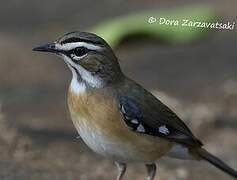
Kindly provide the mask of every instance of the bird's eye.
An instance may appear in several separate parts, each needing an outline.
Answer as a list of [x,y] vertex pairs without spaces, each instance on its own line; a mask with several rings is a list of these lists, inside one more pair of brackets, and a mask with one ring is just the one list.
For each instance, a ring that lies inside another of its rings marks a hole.
[[78,47],[74,49],[73,52],[74,55],[79,57],[85,55],[88,51],[88,49],[84,47]]

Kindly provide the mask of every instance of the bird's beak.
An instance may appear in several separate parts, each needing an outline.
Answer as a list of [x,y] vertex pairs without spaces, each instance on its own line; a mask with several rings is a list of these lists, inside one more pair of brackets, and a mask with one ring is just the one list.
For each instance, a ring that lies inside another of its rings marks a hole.
[[39,45],[33,48],[32,50],[34,51],[49,52],[54,53],[58,53],[58,50],[56,48],[55,43],[51,43],[47,44]]

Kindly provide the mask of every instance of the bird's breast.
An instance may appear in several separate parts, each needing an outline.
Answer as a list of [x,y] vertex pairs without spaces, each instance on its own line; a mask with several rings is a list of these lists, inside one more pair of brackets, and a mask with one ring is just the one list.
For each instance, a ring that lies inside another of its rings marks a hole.
[[116,99],[111,94],[104,92],[100,93],[88,92],[86,91],[82,93],[77,94],[69,90],[68,97],[68,103],[71,116],[73,123],[84,142],[94,151],[107,157],[123,162],[135,161],[150,162],[154,161],[169,151],[172,145],[171,142],[162,139],[157,137],[153,137],[148,135],[140,134],[132,131],[128,129],[122,118]]

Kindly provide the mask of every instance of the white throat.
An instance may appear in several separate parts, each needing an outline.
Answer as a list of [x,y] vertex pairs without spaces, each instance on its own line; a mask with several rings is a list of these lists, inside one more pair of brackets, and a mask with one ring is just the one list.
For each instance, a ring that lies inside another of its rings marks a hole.
[[[86,87],[85,83],[82,82],[78,82],[77,77],[77,75],[73,75],[70,85],[70,90],[75,93],[78,94],[84,93],[86,89]],[[73,74],[77,72],[73,72],[74,70],[72,70],[72,75]]]
[[[95,88],[99,88],[103,87],[103,83],[98,77],[94,76],[89,72],[85,69],[79,65],[73,62],[72,62],[70,58],[64,55],[62,55],[63,58],[66,63],[70,69],[72,73],[72,80],[70,86],[70,88],[73,92],[78,93],[82,93],[86,90],[86,86],[85,81],[90,87]],[[78,81],[78,73],[80,74],[80,78],[84,80],[82,82]],[[75,72],[77,71],[73,68],[76,68],[78,72]]]

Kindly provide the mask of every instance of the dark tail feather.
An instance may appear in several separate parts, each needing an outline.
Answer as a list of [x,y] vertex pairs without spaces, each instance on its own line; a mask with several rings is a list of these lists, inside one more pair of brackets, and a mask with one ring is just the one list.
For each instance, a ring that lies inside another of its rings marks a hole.
[[200,148],[197,152],[200,157],[205,160],[209,162],[218,168],[222,170],[228,174],[236,178],[237,178],[237,171],[233,169],[226,164],[218,158],[208,152],[204,149]]

